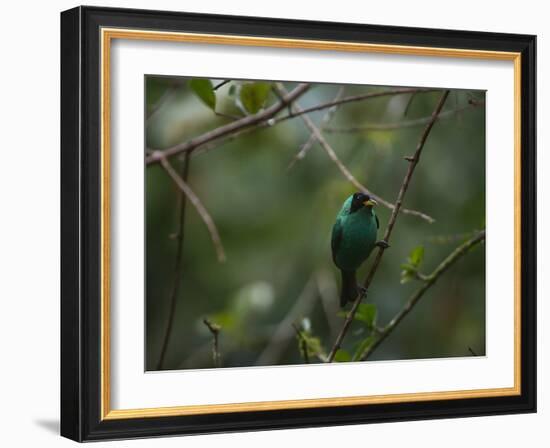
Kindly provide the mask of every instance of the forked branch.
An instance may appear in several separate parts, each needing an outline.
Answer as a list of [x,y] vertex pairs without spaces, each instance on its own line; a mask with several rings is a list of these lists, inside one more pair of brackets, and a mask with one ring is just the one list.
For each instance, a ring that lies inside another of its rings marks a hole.
[[[427,138],[441,111],[450,92],[446,90],[441,97],[433,113],[430,121],[425,128],[420,138],[413,156],[408,158],[409,166],[404,178],[393,210],[384,233],[383,240],[389,242],[398,215],[400,211],[413,174],[418,163]],[[332,362],[345,336],[351,325],[360,303],[367,294],[368,289],[376,273],[385,249],[384,247],[378,247],[377,253],[371,268],[368,273],[361,291],[358,295],[346,317],[342,328],[329,354],[327,362]]]
[[454,264],[474,247],[485,240],[486,234],[485,229],[459,246],[448,256],[443,260],[431,274],[422,276],[423,285],[410,297],[403,307],[387,325],[380,331],[376,333],[373,341],[360,356],[360,360],[365,361],[376,349],[393,331],[406,315],[409,314],[428,289],[430,289],[442,274],[444,273]]
[[[380,203],[391,210],[395,210],[395,206],[370,190],[360,183],[340,160],[331,146],[324,137],[319,129],[308,116],[302,114],[301,117],[311,134],[325,151],[329,157],[337,167],[344,177],[359,190],[373,198]],[[435,221],[433,218],[419,211],[406,209],[403,209],[402,212],[408,214],[417,216],[431,223]],[[300,114],[303,110],[297,102],[294,102],[291,107],[294,111],[294,109]],[[277,86],[282,93],[286,93],[284,89],[281,85]]]
[[208,229],[213,244],[217,254],[218,261],[222,262],[226,261],[226,257],[219,233],[215,224],[212,218],[198,197],[185,181],[179,176],[170,163],[165,157],[160,157],[159,162],[160,160],[161,165],[177,186],[186,196],[195,208]]
[[229,123],[227,125],[221,126],[192,139],[174,146],[165,150],[155,150],[146,156],[146,164],[148,165],[161,162],[162,160],[187,151],[192,151],[199,147],[223,137],[229,136],[242,130],[263,123],[276,115],[291,103],[297,98],[308,90],[310,84],[300,84],[280,101],[264,110],[256,114],[247,116]]

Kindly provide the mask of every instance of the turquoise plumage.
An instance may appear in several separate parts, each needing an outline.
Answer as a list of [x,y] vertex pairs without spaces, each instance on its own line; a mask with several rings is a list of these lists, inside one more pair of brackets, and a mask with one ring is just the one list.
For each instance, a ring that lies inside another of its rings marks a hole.
[[332,231],[331,245],[333,261],[340,270],[342,275],[342,283],[340,299],[340,306],[344,306],[349,302],[353,302],[359,293],[356,280],[356,271],[367,258],[375,247],[383,243],[387,246],[385,242],[377,242],[377,233],[379,226],[379,222],[373,208],[378,203],[367,195],[362,193],[356,193],[347,198],[337,216]]

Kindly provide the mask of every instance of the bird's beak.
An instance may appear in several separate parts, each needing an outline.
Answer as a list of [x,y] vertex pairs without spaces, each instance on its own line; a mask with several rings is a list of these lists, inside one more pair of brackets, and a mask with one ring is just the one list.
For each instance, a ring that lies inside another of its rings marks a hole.
[[362,204],[367,207],[372,207],[377,205],[379,203],[373,199],[371,198],[367,200]]

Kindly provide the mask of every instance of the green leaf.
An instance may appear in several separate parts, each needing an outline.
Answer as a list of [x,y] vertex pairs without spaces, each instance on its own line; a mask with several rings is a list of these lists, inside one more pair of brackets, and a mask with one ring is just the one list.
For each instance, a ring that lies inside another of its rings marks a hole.
[[401,278],[400,283],[403,284],[417,277],[418,269],[423,260],[424,256],[424,246],[419,246],[412,250],[408,257],[407,262],[401,265]]
[[359,361],[361,358],[364,352],[371,346],[375,339],[375,335],[370,335],[359,343],[356,349],[352,358],[352,361]]
[[368,303],[366,304],[360,304],[358,308],[354,318],[359,321],[366,323],[368,328],[373,328],[376,322],[377,314],[377,307],[373,304]]
[[216,95],[213,86],[212,82],[208,79],[200,79],[196,78],[189,81],[189,86],[197,96],[201,99],[203,103],[207,105],[210,109],[215,110],[216,104]]
[[351,355],[347,351],[340,349],[336,352],[334,359],[334,361],[339,362],[347,362],[351,361]]
[[324,354],[324,350],[321,342],[319,338],[317,337],[312,336],[304,334],[303,335],[303,336],[306,342],[308,349],[311,354],[318,355]]
[[248,113],[253,114],[259,111],[265,104],[271,89],[271,84],[264,82],[255,82],[253,83],[248,83],[241,86],[240,93],[240,100],[244,108]]
[[409,256],[409,261],[412,266],[417,267],[422,263],[424,256],[424,248],[423,246],[419,246],[414,249],[413,250]]

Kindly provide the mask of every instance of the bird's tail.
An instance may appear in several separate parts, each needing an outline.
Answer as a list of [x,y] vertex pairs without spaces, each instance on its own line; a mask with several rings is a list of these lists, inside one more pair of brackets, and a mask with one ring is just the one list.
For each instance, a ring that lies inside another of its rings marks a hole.
[[356,271],[346,271],[342,270],[341,273],[342,279],[340,299],[340,306],[343,307],[349,302],[353,302],[356,298],[358,293],[356,278]]

